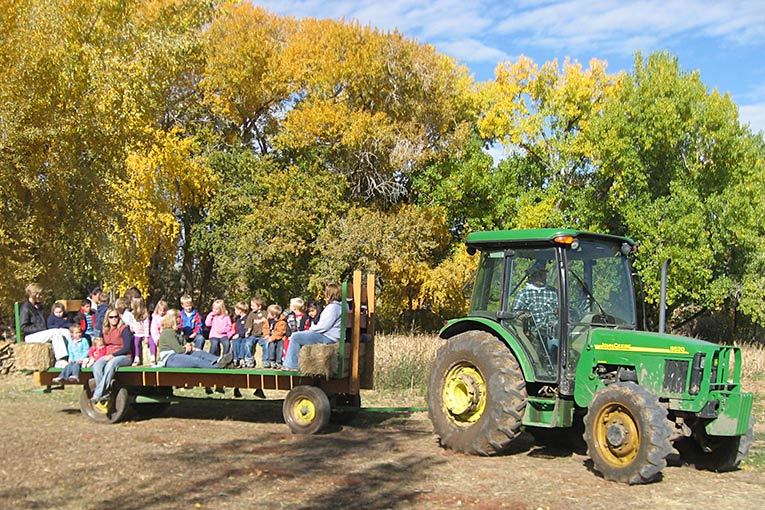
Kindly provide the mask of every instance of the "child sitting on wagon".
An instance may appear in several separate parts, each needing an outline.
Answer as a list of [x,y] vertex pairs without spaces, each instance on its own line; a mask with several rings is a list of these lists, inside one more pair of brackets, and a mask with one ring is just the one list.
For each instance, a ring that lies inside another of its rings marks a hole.
[[246,303],[240,301],[235,306],[234,334],[231,339],[232,343],[232,349],[234,356],[234,367],[250,368],[254,368],[253,349],[253,344],[254,338],[247,335],[247,329],[246,324],[248,309]]
[[68,355],[68,362],[59,375],[51,380],[55,384],[59,384],[65,381],[75,383],[79,383],[79,377],[81,366],[87,363],[88,359],[89,346],[88,341],[84,338],[82,329],[79,324],[70,324],[69,329],[71,338],[67,341]]
[[282,358],[283,343],[288,331],[288,327],[286,318],[282,316],[282,308],[277,304],[270,304],[267,309],[267,320],[263,327],[263,339],[266,345],[268,357],[268,361],[265,365],[265,368],[271,368],[282,369]]
[[86,363],[83,365],[88,368],[93,366],[93,365],[97,360],[106,355],[107,350],[106,346],[104,342],[103,335],[99,335],[93,339],[93,344],[90,348],[88,352],[88,357]]

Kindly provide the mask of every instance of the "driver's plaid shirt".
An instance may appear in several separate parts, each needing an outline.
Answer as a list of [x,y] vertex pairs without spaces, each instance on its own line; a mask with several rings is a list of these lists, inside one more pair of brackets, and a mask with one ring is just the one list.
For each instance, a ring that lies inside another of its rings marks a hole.
[[537,287],[529,282],[519,293],[516,298],[513,307],[514,310],[526,310],[530,311],[534,321],[538,327],[554,322],[557,318],[558,298],[558,293],[556,289],[546,285],[543,287]]

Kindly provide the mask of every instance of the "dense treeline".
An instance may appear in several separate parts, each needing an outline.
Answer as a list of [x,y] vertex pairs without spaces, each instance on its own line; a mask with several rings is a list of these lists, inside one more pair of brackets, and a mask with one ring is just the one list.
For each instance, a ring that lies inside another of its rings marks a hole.
[[[154,299],[190,292],[203,306],[217,296],[233,301],[257,292],[284,303],[291,295],[316,293],[326,280],[344,277],[357,267],[380,274],[382,314],[394,325],[426,327],[463,310],[462,287],[475,263],[460,246],[466,232],[479,229],[563,226],[630,235],[642,245],[635,260],[649,301],[657,300],[659,265],[664,258],[672,258],[670,302],[678,321],[704,310],[765,325],[765,256],[759,242],[764,230],[765,202],[759,198],[765,175],[765,141],[741,123],[731,97],[707,89],[696,72],[684,72],[675,57],[664,53],[636,57],[632,73],[608,74],[605,62],[537,64],[524,57],[497,65],[494,81],[475,83],[467,69],[431,47],[400,35],[346,22],[280,17],[250,4],[188,0],[0,0],[0,196],[0,316],[6,317],[28,281],[39,281],[55,296],[82,296],[95,282],[119,292],[135,284]],[[484,150],[492,144],[504,144],[507,156],[496,165]]]

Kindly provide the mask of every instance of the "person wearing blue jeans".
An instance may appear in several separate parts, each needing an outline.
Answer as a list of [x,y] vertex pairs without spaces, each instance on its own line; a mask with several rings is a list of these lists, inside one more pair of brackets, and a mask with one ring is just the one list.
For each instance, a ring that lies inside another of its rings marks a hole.
[[96,385],[91,400],[101,412],[108,411],[109,390],[111,382],[118,368],[124,366],[132,365],[132,355],[133,335],[129,328],[123,323],[119,314],[116,309],[109,307],[106,315],[107,321],[103,329],[103,338],[107,354],[96,361],[92,367],[93,375]]
[[343,308],[341,302],[342,290],[339,284],[331,283],[325,287],[325,299],[329,303],[322,312],[317,323],[311,325],[309,330],[294,333],[291,337],[283,365],[283,370],[297,370],[298,364],[299,350],[302,345],[317,344],[330,344],[338,342],[340,338],[340,331]]
[[162,331],[159,338],[158,348],[159,356],[158,366],[173,368],[224,368],[230,364],[233,358],[233,353],[229,352],[219,357],[200,349],[196,348],[192,342],[184,342],[182,337],[179,333],[178,311],[170,309],[162,319]]

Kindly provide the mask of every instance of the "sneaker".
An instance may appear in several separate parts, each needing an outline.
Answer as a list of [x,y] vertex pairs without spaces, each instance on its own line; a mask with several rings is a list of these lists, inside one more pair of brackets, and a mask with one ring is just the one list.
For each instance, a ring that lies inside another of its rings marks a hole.
[[245,360],[244,367],[247,368],[253,368],[255,367],[255,363],[254,360],[250,359],[249,360]]
[[62,383],[64,379],[60,376],[56,376],[58,377],[54,377],[51,381],[52,383],[57,385]]
[[266,396],[262,389],[259,388],[255,390],[254,395],[254,396],[258,398],[265,399],[266,397]]
[[210,387],[205,387],[205,393],[209,395],[213,393],[213,389]]
[[79,377],[73,375],[68,378],[68,381],[72,383],[78,383],[80,382]]
[[283,365],[279,363],[276,363],[272,365],[276,370],[281,370],[283,369]]
[[234,388],[234,390],[233,394],[235,398],[242,398],[242,394],[239,388]]
[[108,412],[108,408],[109,404],[107,399],[107,401],[101,401],[95,404],[94,403],[94,408],[100,412],[105,414]]
[[222,355],[221,355],[217,362],[217,368],[227,368],[232,363],[233,359],[233,353],[230,351],[226,353]]
[[216,387],[215,390],[215,392],[223,394],[225,394],[225,388],[223,387]]

